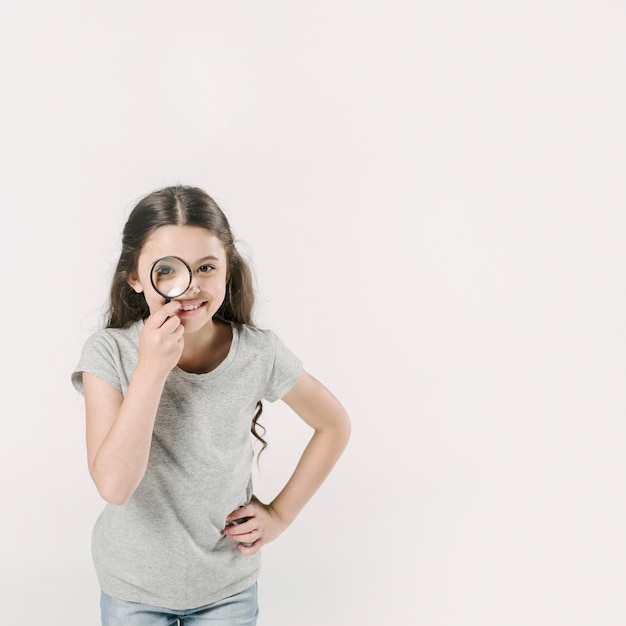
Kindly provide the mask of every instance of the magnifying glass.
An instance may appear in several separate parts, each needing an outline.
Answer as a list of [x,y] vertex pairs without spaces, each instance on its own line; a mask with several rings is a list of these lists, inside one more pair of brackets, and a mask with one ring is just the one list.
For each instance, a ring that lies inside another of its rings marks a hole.
[[191,284],[192,280],[192,271],[185,261],[178,257],[174,256],[169,256],[158,259],[152,266],[150,277],[152,285],[156,292],[164,298],[167,303],[185,293]]

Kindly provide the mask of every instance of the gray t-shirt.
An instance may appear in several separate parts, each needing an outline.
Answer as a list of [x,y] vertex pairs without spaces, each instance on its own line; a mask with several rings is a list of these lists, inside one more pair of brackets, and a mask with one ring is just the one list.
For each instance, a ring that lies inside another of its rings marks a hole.
[[[221,534],[227,515],[250,500],[252,493],[251,466],[253,457],[250,427],[257,401],[264,399],[273,402],[283,396],[296,384],[303,366],[272,331],[233,325],[233,341],[227,357],[217,368],[207,374],[192,374],[175,367],[168,376],[161,398],[155,422],[147,470],[137,490],[123,506],[107,504],[95,525],[92,540],[92,553],[101,588],[106,593],[120,599],[180,610],[195,608],[236,594],[256,582],[260,566],[260,554],[245,556],[240,553],[235,542]],[[107,382],[125,394],[138,359],[138,340],[144,322],[139,322],[127,329],[103,329],[88,337],[72,379],[74,386],[83,394],[82,372],[88,372]]]

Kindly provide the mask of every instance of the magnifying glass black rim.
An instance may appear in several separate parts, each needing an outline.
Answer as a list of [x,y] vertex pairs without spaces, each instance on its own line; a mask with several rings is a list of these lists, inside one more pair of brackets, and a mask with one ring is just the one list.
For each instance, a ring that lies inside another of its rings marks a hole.
[[[191,284],[192,280],[192,271],[189,265],[181,258],[177,256],[173,255],[167,255],[156,260],[152,266],[150,274],[150,278],[152,286],[157,293],[161,296],[166,299],[166,302],[170,302],[172,298],[176,298],[181,296],[188,290]],[[179,294],[175,296],[170,296],[160,291],[155,284],[153,276],[154,276],[154,270],[158,263],[159,263],[165,259],[175,259],[179,261],[187,268],[189,276],[187,287]]]

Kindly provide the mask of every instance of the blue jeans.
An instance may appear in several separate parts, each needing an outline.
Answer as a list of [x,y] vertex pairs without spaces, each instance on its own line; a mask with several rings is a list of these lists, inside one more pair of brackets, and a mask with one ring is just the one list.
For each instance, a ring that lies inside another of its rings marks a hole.
[[205,606],[187,610],[173,610],[132,602],[125,601],[114,598],[102,592],[101,597],[101,604],[102,626],[208,626],[255,626],[257,622],[258,611],[257,590],[256,582],[247,589],[230,597]]

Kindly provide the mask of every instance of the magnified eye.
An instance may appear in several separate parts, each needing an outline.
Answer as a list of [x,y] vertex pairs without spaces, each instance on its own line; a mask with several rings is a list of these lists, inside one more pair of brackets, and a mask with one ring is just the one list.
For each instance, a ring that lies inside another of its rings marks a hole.
[[191,282],[192,275],[191,270],[187,264],[180,258],[173,256],[167,256],[155,261],[152,268],[150,278],[154,289],[168,302],[173,298],[179,297],[187,290]]
[[175,269],[169,266],[164,265],[158,267],[154,270],[157,275],[165,277],[165,276],[169,276],[175,273]]

